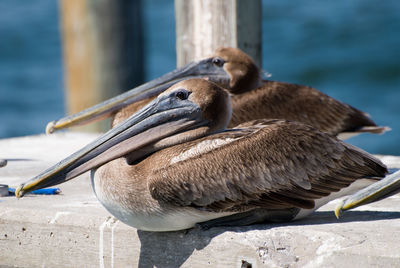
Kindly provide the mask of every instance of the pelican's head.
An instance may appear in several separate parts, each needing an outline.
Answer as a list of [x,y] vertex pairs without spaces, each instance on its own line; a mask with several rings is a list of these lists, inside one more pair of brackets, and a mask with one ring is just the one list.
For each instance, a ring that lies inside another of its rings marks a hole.
[[201,79],[190,79],[176,84],[164,92],[140,110],[91,143],[34,178],[19,186],[16,192],[16,197],[21,197],[26,193],[38,189],[62,183],[79,175],[91,169],[96,168],[114,159],[121,157],[129,157],[129,161],[140,159],[151,153],[173,145],[202,137],[209,134],[224,130],[230,120],[231,113],[230,100],[228,93],[217,85],[211,82]]
[[57,130],[72,126],[85,124],[109,116],[113,115],[120,109],[138,101],[142,101],[155,96],[177,82],[193,78],[204,78],[215,83],[224,88],[233,94],[238,94],[258,87],[261,83],[261,77],[258,68],[249,56],[239,49],[224,47],[216,50],[216,52],[210,57],[196,62],[192,62],[182,67],[131,90],[80,112],[49,123],[46,129],[46,133],[51,133]]
[[218,131],[226,128],[231,118],[231,104],[228,92],[216,84],[203,79],[188,79],[190,80],[185,80],[174,85],[158,96],[158,98],[168,98],[172,96],[180,96],[179,99],[187,97],[186,101],[195,105],[201,110],[201,116],[208,121],[207,126],[210,132]]
[[[213,63],[220,65],[229,76],[229,84],[219,84],[233,94],[237,94],[252,90],[260,86],[261,84],[261,77],[260,72],[258,68],[255,64],[252,58],[238,48],[222,47],[217,49],[213,57]],[[209,80],[213,81],[212,76]]]

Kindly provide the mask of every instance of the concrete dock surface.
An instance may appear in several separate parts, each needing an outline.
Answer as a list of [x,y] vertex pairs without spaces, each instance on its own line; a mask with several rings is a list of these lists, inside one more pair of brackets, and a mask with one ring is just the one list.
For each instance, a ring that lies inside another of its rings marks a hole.
[[[0,197],[0,267],[241,267],[243,260],[256,267],[400,267],[400,194],[396,195],[376,203],[367,205],[345,213],[338,221],[335,217],[333,210],[337,201],[329,203],[304,220],[282,224],[265,224],[246,227],[224,228],[215,228],[205,231],[195,229],[177,232],[157,233],[139,231],[120,222],[114,218],[102,207],[93,194],[88,172],[77,178],[59,186],[62,192],[57,195],[28,195],[18,200],[14,196]],[[49,167],[97,137],[97,134],[73,133],[61,133],[48,136],[42,135],[0,140],[0,158],[8,160],[8,165],[0,169],[0,183],[15,187]],[[400,157],[388,156],[378,156],[391,168],[400,168]]]

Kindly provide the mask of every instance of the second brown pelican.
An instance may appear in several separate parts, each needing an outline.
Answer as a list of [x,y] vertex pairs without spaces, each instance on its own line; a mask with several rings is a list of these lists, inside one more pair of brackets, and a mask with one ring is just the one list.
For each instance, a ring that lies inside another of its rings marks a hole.
[[227,92],[216,85],[203,79],[194,79],[181,82],[171,87],[133,115],[129,115],[125,120],[93,142],[19,187],[16,192],[17,198],[33,190],[65,182],[91,169],[92,185],[98,199],[110,213],[125,223],[138,229],[152,231],[169,231],[190,228],[197,224],[207,227],[223,225],[241,225],[267,221],[285,221],[304,217],[330,200],[352,192],[385,176],[387,169],[378,159],[359,149],[302,123],[280,120],[261,120],[244,123],[233,129],[226,129],[231,117],[230,97]]
[[305,86],[282,82],[262,80],[260,71],[249,56],[237,48],[219,48],[212,57],[200,61],[194,62],[134,89],[79,113],[50,123],[47,128],[47,132],[52,132],[56,130],[78,124],[86,123],[92,119],[113,114],[118,110],[128,105],[127,114],[136,111],[168,86],[178,81],[193,77],[202,77],[214,82],[225,88],[231,93],[233,114],[229,126],[233,127],[241,123],[257,119],[283,119],[301,122],[312,126],[320,130],[344,139],[363,132],[382,133],[389,128],[377,126],[367,114],[349,105],[336,100],[313,88]]

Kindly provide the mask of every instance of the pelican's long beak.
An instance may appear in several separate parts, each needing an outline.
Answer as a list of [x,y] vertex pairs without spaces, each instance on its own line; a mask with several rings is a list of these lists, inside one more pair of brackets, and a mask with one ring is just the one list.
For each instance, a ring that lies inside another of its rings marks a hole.
[[130,90],[126,92],[75,114],[48,123],[46,130],[47,134],[52,133],[58,130],[74,126],[87,124],[110,116],[116,111],[128,105],[141,100],[158,95],[172,85],[180,81],[192,78],[207,78],[214,82],[229,83],[230,77],[221,66],[217,66],[212,62],[212,58],[190,63],[181,68],[177,69],[162,76]]
[[[161,95],[126,120],[109,131],[88,145],[32,179],[20,185],[16,191],[16,196],[21,197],[26,193],[38,189],[51,186],[62,183],[79,175],[93,168],[99,167],[105,163],[134,151],[148,145],[152,146],[156,142],[173,135],[195,127],[205,125],[208,121],[202,117],[201,110],[197,104],[188,100],[180,100],[171,94],[167,93]],[[140,153],[137,153],[136,157],[141,157]]]
[[341,213],[343,212],[357,207],[363,205],[377,201],[400,192],[400,170],[394,173],[387,176],[383,179],[363,189],[348,197],[336,206],[335,210],[335,214],[338,219]]

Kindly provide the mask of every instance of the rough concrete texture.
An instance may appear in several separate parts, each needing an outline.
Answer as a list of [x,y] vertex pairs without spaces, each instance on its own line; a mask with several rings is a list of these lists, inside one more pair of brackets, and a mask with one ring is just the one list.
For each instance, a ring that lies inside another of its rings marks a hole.
[[[19,200],[14,197],[0,197],[0,267],[181,267],[240,267],[243,259],[255,267],[400,267],[400,194],[346,213],[337,221],[332,210],[336,203],[331,202],[305,220],[283,224],[267,224],[236,228],[215,228],[205,231],[194,229],[187,231],[163,233],[155,233],[138,231],[114,219],[99,203],[92,192],[88,172],[78,178],[60,186],[62,194],[52,196],[29,195]],[[49,136],[37,136],[0,140],[0,158],[8,159],[8,165],[0,170],[0,183],[15,186],[37,174],[95,138],[94,134],[61,133]],[[391,167],[400,167],[400,157],[382,156],[383,161]]]

